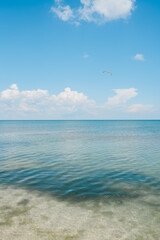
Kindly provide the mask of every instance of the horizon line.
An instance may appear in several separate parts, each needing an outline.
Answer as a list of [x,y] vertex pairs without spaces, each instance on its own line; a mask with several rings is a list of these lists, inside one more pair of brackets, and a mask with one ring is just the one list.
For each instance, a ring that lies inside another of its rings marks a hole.
[[160,121],[160,119],[0,119],[0,121]]

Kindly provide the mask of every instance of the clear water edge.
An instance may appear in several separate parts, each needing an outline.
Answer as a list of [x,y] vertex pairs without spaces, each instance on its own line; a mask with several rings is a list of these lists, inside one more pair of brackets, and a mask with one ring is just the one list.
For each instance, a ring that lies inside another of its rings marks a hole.
[[160,239],[159,225],[160,221],[160,145],[160,121],[0,121],[0,128],[0,197],[0,206],[1,210],[0,219],[0,232],[3,239],[52,239],[151,239]]

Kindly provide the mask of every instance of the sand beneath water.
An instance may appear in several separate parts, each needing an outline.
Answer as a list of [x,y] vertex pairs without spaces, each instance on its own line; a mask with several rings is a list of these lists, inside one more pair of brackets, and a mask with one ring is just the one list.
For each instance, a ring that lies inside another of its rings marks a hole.
[[111,201],[105,200],[81,202],[76,203],[69,201],[60,200],[50,195],[39,192],[35,192],[23,189],[7,187],[0,187],[0,240],[51,240],[49,239],[58,240],[160,240],[160,196],[149,195],[144,193],[143,196],[135,199],[127,199],[123,201]]

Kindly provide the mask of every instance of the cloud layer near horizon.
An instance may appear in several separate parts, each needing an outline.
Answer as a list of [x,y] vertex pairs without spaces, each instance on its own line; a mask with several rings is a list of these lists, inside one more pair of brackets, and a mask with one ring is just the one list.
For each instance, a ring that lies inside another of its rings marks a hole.
[[95,100],[90,99],[83,93],[75,91],[72,91],[69,87],[57,95],[53,94],[51,96],[47,90],[38,89],[36,90],[27,90],[19,91],[17,84],[12,84],[9,88],[1,92],[0,93],[0,113],[1,119],[5,116],[16,119],[16,116],[23,118],[33,116],[39,118],[65,118],[65,116],[72,118],[73,114],[80,118],[80,116],[85,118],[89,116],[91,117],[100,117],[107,113],[109,117],[110,112],[124,112],[133,113],[147,111],[153,111],[153,105],[133,104],[130,106],[127,105],[127,102],[138,95],[137,89],[133,88],[125,89],[114,89],[115,94],[113,97],[109,97],[103,105],[99,106],[97,105]]
[[123,19],[124,19],[129,16],[134,9],[135,7],[135,0],[80,0],[79,5],[79,7],[75,8],[73,8],[69,5],[65,5],[65,1],[61,0],[55,0],[55,5],[51,7],[51,12],[55,13],[62,21],[69,21],[72,23],[76,23],[74,24],[79,25],[81,21],[93,22],[98,23],[102,23],[122,18]]

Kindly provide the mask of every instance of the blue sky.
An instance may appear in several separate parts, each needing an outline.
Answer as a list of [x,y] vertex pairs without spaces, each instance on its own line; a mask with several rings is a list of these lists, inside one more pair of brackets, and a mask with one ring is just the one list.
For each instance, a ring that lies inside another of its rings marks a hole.
[[[160,18],[160,2],[156,0],[111,0],[69,0],[51,0],[0,0],[0,104],[0,119],[160,119],[160,96],[159,98],[160,82],[159,64],[160,60],[160,32],[159,28]],[[112,76],[102,72],[105,70],[112,71]]]

